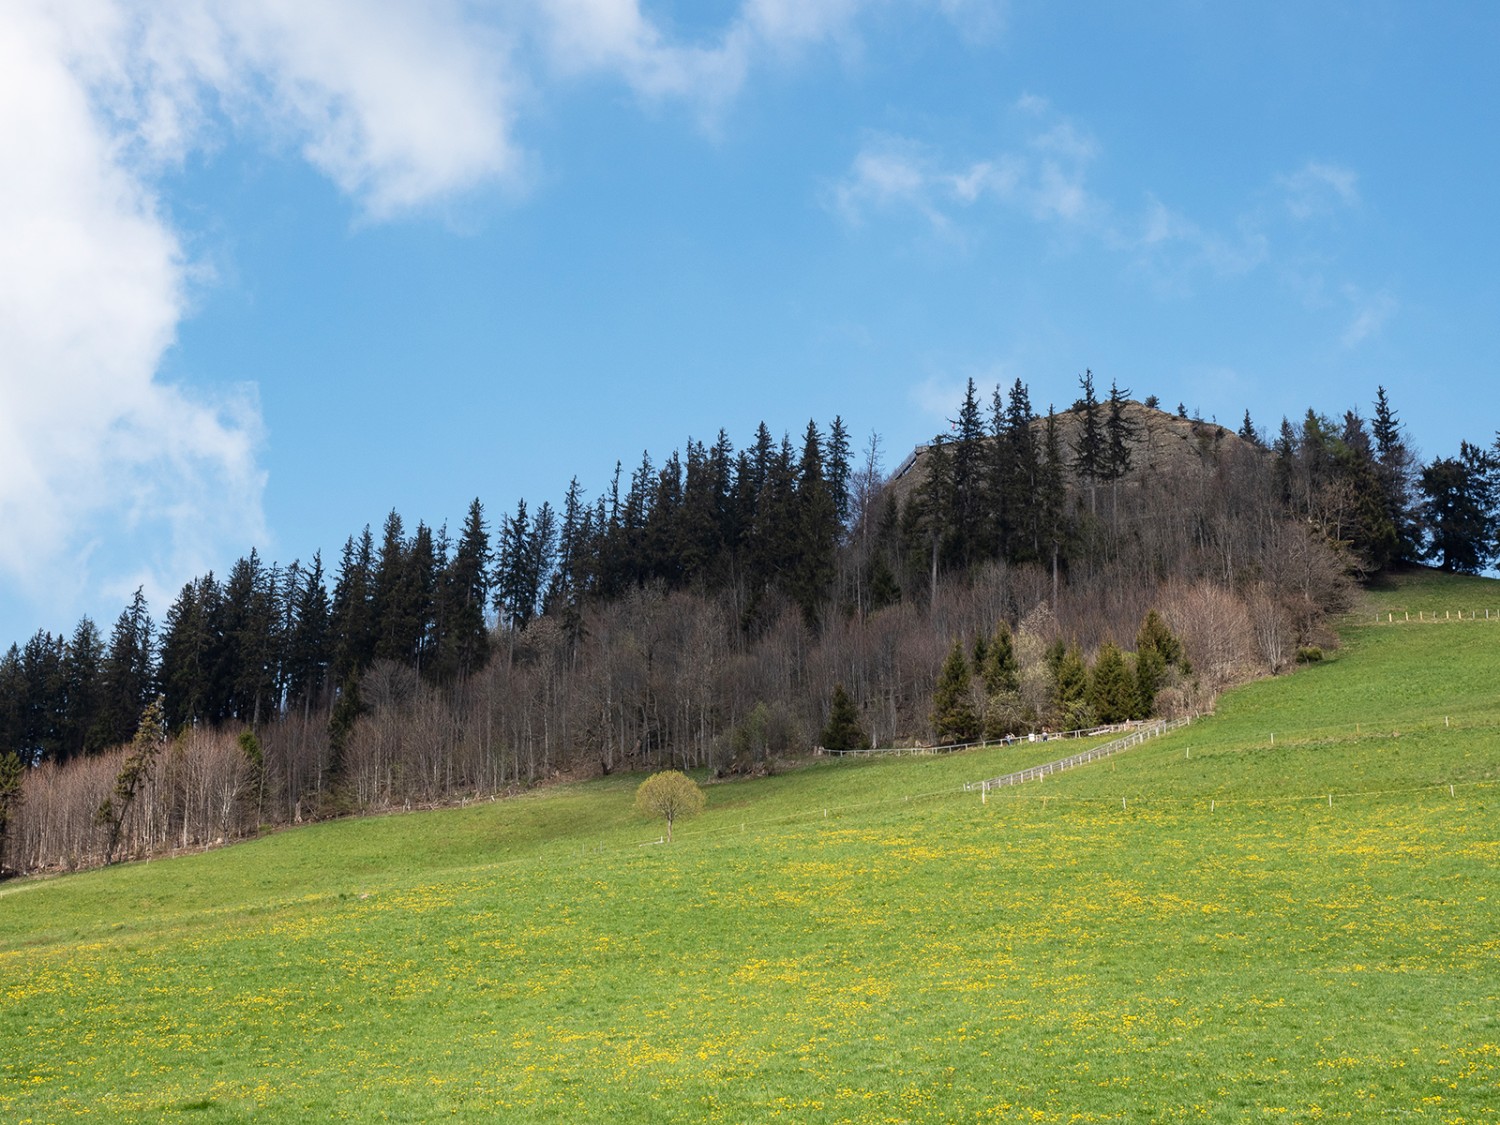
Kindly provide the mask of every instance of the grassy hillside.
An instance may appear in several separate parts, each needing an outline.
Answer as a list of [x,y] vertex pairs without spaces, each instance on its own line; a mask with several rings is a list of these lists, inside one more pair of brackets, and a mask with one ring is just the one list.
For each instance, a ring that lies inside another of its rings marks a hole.
[[[455,811],[316,825],[219,852],[0,888],[0,1120],[250,1120],[971,1121],[1500,1119],[1500,621],[1481,618],[1499,583],[1451,585],[1424,574],[1377,593],[1332,659],[1228,696],[1217,716],[1115,759],[981,800],[961,784],[1059,755],[1059,743],[932,758],[818,764],[766,781],[712,786],[705,816],[681,825],[671,848],[630,809],[635,778],[614,778]],[[1433,609],[1457,594],[1479,621],[1373,625],[1377,607]]]

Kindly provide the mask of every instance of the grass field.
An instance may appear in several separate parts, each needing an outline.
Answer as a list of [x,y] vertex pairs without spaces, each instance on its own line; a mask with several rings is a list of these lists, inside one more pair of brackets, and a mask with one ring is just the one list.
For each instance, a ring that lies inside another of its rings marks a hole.
[[[1331,659],[1227,696],[1215,717],[1101,763],[981,799],[961,784],[1060,755],[1076,743],[806,767],[770,780],[711,786],[706,815],[679,825],[672,847],[630,809],[635,778],[612,778],[458,810],[315,825],[210,854],[0,887],[0,1121],[430,1120],[727,1122],[1500,1120],[1500,620],[1481,619],[1500,582],[1454,586],[1423,574],[1376,593]],[[1430,610],[1457,596],[1479,621],[1373,625],[1378,607]]]

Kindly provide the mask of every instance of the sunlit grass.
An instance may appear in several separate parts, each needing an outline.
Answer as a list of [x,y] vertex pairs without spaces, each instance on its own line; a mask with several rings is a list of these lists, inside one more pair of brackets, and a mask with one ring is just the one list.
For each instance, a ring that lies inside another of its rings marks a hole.
[[1214,717],[1110,760],[981,799],[961,784],[1071,752],[1078,744],[1046,743],[942,757],[814,764],[768,780],[710,786],[707,813],[678,827],[674,846],[630,809],[636,777],[615,777],[457,810],[310,826],[211,854],[25,884],[0,892],[0,1120],[206,1120],[796,1121],[1497,1120],[1500,1101],[1500,624],[1352,628],[1335,658],[1229,696]]

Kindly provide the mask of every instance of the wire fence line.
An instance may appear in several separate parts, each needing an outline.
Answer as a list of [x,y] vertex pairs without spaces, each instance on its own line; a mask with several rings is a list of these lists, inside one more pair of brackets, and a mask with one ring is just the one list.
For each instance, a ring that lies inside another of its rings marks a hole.
[[1173,720],[1161,720],[1135,730],[1124,736],[1069,757],[1031,767],[993,778],[964,783],[964,791],[978,789],[986,793],[993,789],[1017,785],[1105,758],[1187,725],[1192,719],[1186,717]]
[[[1373,613],[1373,624],[1436,623],[1459,621],[1500,621],[1500,610],[1466,610],[1461,609],[1437,611],[1420,610],[1414,619],[1408,611],[1377,611]],[[1368,615],[1368,611],[1363,614],[1357,613],[1350,616],[1353,622],[1363,622]]]
[[849,757],[926,755],[948,754],[967,750],[1017,745],[1023,743],[1036,743],[1062,739],[1083,739],[1132,730],[1142,726],[1138,721],[1058,732],[1046,731],[997,739],[929,746],[891,747],[839,750],[815,747],[814,756]]

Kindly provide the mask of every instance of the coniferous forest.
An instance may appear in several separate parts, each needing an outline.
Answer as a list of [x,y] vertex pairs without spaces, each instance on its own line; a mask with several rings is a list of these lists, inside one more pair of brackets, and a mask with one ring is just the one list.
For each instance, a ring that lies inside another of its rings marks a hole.
[[561,776],[673,767],[726,774],[768,772],[784,754],[916,742],[964,742],[1206,710],[1224,686],[1317,656],[1359,581],[1419,561],[1477,573],[1497,560],[1500,441],[1421,462],[1382,387],[1368,419],[1352,409],[1337,418],[1315,412],[1266,433],[1247,414],[1233,429],[1083,376],[1070,407],[1038,412],[1021,380],[982,399],[972,380],[953,426],[888,472],[877,435],[856,447],[842,418],[777,438],[763,423],[740,449],[722,432],[654,462],[649,452],[590,495],[575,477],[560,499],[490,511],[476,498],[459,529],[409,523],[395,511],[346,540],[336,559],[267,563],[253,548],[227,571],[190,580],[157,618],[140,591],[106,630],[85,617],[68,635],[41,631],[0,658],[0,871],[70,868],[252,835],[264,825],[495,795]]

